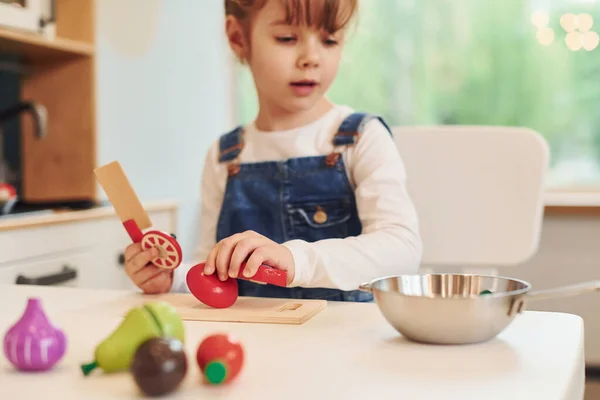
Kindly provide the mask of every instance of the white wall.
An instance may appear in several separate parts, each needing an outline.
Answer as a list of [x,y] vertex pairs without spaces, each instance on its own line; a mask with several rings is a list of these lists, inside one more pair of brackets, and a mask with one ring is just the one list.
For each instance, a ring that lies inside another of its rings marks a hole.
[[[219,0],[97,0],[97,118],[98,166],[116,159],[122,164],[142,202],[175,198],[180,205],[177,233],[186,259],[192,254],[196,242],[197,214],[200,192],[200,180],[205,154],[211,142],[230,127],[230,116],[228,61],[229,53],[223,34],[223,2]],[[99,188],[99,195],[105,199],[105,193]]]

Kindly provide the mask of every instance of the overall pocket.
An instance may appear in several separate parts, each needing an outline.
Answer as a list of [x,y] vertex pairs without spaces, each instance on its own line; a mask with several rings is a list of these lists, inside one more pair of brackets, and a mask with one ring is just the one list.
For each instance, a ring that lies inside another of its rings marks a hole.
[[352,217],[352,207],[350,201],[346,200],[332,200],[321,202],[316,202],[294,203],[287,206],[293,238],[313,242],[324,239],[333,238],[344,238],[348,236],[348,225]]

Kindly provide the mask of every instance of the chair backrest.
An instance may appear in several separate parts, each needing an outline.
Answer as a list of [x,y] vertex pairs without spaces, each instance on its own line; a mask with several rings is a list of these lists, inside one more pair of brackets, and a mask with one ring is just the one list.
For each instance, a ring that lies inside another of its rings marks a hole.
[[543,216],[545,180],[549,162],[549,150],[546,140],[538,133],[527,128],[464,126],[435,126],[431,127],[393,127],[396,144],[406,166],[408,190],[418,212],[424,246],[423,265],[470,266],[476,265],[491,266],[513,266],[525,261],[537,252]]

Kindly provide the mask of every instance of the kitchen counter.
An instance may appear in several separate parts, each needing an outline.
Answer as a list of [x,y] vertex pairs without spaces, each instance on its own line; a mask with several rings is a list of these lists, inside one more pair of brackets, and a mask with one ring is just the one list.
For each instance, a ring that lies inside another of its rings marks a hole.
[[[50,210],[36,211],[20,214],[15,214],[4,216],[0,216],[0,232],[30,227],[34,227],[48,225],[53,225],[71,222],[82,221],[112,217],[116,215],[114,209],[110,203],[83,210]],[[175,211],[177,207],[177,202],[168,200],[166,201],[160,201],[143,203],[144,208],[147,212],[167,210],[171,210]]]
[[[303,325],[276,325],[185,321],[187,350],[189,366],[188,373],[180,389],[169,397],[175,399],[345,399],[373,398],[432,399],[582,399],[584,387],[583,322],[578,316],[556,313],[524,312],[496,339],[483,344],[464,346],[432,346],[407,342],[386,323],[375,304],[345,303],[330,303],[327,308]],[[46,313],[68,336],[68,353],[51,372],[33,374],[17,372],[4,356],[0,358],[0,398],[49,399],[134,399],[140,397],[129,372],[107,375],[98,370],[84,378],[79,365],[92,359],[95,346],[114,330],[122,320],[121,313],[131,307],[125,300],[132,292],[51,287],[0,285],[0,330],[4,333],[21,316],[29,296],[40,297]],[[195,351],[201,339],[208,334],[223,331],[233,333],[241,339],[246,351],[246,364],[237,380],[227,386],[205,386],[200,383],[199,370],[195,361]]]

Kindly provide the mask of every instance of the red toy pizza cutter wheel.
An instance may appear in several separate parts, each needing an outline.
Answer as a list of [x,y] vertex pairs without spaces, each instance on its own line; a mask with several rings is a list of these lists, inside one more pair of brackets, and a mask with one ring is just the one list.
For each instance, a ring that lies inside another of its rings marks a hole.
[[131,219],[124,222],[123,224],[130,237],[134,243],[141,243],[143,249],[148,250],[155,247],[159,250],[159,255],[151,261],[157,267],[165,269],[174,269],[178,267],[182,260],[182,250],[175,237],[167,233],[156,230],[151,230],[145,233],[140,230],[134,220]]
[[151,261],[156,267],[167,269],[176,269],[182,261],[182,250],[174,236],[158,230],[150,230],[145,233],[141,230],[149,228],[153,225],[123,171],[119,163],[115,161],[94,170],[97,179],[103,188],[131,239],[135,243],[140,243],[145,250],[156,247],[160,255]]
[[160,268],[170,269],[174,269],[181,263],[182,257],[182,251],[177,241],[171,236],[159,231],[150,231],[145,234],[141,242],[144,249],[150,249],[155,246],[159,251],[159,256],[151,261]]

